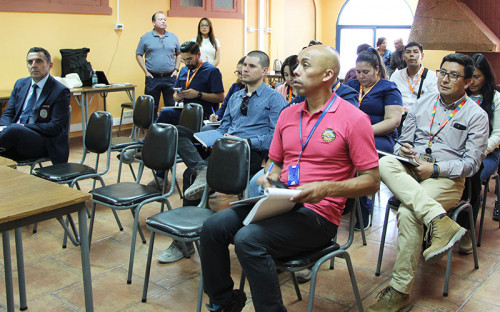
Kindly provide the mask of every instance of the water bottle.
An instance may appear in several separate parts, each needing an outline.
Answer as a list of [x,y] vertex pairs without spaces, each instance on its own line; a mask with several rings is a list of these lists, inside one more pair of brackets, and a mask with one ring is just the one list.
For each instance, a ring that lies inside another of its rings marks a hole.
[[91,78],[92,82],[92,86],[94,87],[98,82],[98,78],[95,69],[94,71],[93,69]]

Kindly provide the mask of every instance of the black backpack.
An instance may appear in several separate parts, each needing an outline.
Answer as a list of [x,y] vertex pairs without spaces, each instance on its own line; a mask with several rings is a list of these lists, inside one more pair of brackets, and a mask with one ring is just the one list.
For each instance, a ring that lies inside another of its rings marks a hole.
[[62,58],[62,72],[61,77],[65,77],[68,73],[77,73],[82,81],[83,86],[92,86],[92,81],[91,77],[92,73],[92,68],[91,64],[87,60],[87,55],[90,49],[86,48],[82,48],[80,49],[61,49],[60,51]]

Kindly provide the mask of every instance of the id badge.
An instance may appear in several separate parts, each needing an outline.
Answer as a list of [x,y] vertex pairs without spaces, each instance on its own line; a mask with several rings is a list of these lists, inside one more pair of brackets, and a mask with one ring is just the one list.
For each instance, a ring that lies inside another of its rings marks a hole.
[[300,180],[300,164],[298,164],[294,166],[290,165],[288,169],[288,185],[291,186],[298,185]]
[[427,154],[421,154],[420,153],[419,158],[427,162],[432,163],[434,164],[436,161],[436,159],[431,156]]

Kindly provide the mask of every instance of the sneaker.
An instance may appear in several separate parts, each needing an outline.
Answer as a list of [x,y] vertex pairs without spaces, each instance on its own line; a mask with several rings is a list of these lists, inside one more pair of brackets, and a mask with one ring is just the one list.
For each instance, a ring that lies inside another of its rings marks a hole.
[[[363,222],[365,227],[364,228],[365,231],[368,230],[371,225],[372,220],[372,216],[371,214],[367,214],[367,218],[362,212],[363,216]],[[354,227],[354,230],[357,231],[361,231],[361,227],[359,223],[359,221],[357,221]]]
[[387,207],[391,208],[389,209],[398,210],[399,207],[401,203],[399,199],[398,199],[394,196],[393,196],[388,200]]
[[238,289],[234,290],[233,290],[231,302],[228,304],[223,306],[212,304],[206,304],[206,306],[209,311],[222,312],[238,312],[242,311],[242,310],[245,305],[247,299],[246,294],[242,291]]
[[499,221],[500,220],[500,216],[498,201],[495,201],[495,207],[494,205],[493,215],[492,219],[495,221]]
[[197,173],[195,180],[191,186],[185,190],[184,195],[184,197],[188,200],[196,200],[201,199],[202,196],[207,182],[206,179],[207,167],[200,169]]
[[312,274],[312,270],[307,268],[300,271],[295,272],[295,274],[297,281],[299,284],[303,284],[309,282],[311,278]]
[[471,231],[469,230],[468,229],[466,233],[463,237],[460,242],[459,247],[459,253],[464,254],[471,254],[473,251],[472,240],[471,235]]
[[188,258],[195,252],[194,249],[193,243],[190,243],[186,244],[187,248],[187,255],[183,254],[182,248],[180,244],[182,244],[181,242],[174,240],[168,248],[168,249],[158,256],[157,261],[160,263],[172,263],[180,260],[185,257],[186,258]]
[[[124,152],[123,151],[121,158],[122,158],[122,162],[126,164],[131,164],[135,162],[136,160],[135,156],[137,153],[138,152],[137,149],[130,149]],[[120,160],[120,155],[118,155],[117,156]]]
[[448,250],[465,235],[466,229],[463,228],[447,216],[441,217],[443,218],[436,217],[429,222],[426,237],[426,241],[430,241],[430,247],[424,250],[423,254],[425,261],[431,263],[435,262],[445,255]]
[[409,295],[397,291],[390,286],[386,287],[386,288],[379,292],[377,296],[378,300],[376,303],[367,308],[366,312],[406,312],[411,310],[412,306]]

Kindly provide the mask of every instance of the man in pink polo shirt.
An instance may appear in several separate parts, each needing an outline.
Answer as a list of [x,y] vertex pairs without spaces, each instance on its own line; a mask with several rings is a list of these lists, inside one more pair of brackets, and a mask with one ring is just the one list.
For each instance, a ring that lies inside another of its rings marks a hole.
[[[265,187],[271,187],[269,180],[281,181],[290,187],[300,189],[302,193],[290,199],[297,204],[292,211],[243,226],[242,222],[250,209],[244,206],[234,207],[219,212],[205,222],[201,232],[200,253],[205,291],[210,298],[210,302],[207,306],[210,311],[241,311],[246,301],[246,293],[233,289],[234,284],[230,275],[230,258],[227,245],[233,243],[239,260],[249,282],[255,311],[286,311],[282,301],[279,282],[273,259],[287,257],[326,246],[336,234],[347,197],[356,197],[377,192],[379,185],[378,156],[375,148],[373,132],[369,118],[356,107],[332,93],[332,85],[337,79],[340,67],[337,52],[329,46],[317,45],[302,50],[298,57],[299,65],[294,71],[295,77],[294,86],[300,95],[306,96],[306,101],[285,109],[278,120],[269,152],[269,161],[266,165],[266,172],[271,168],[269,175],[258,180]],[[359,175],[354,177],[356,170]]]

